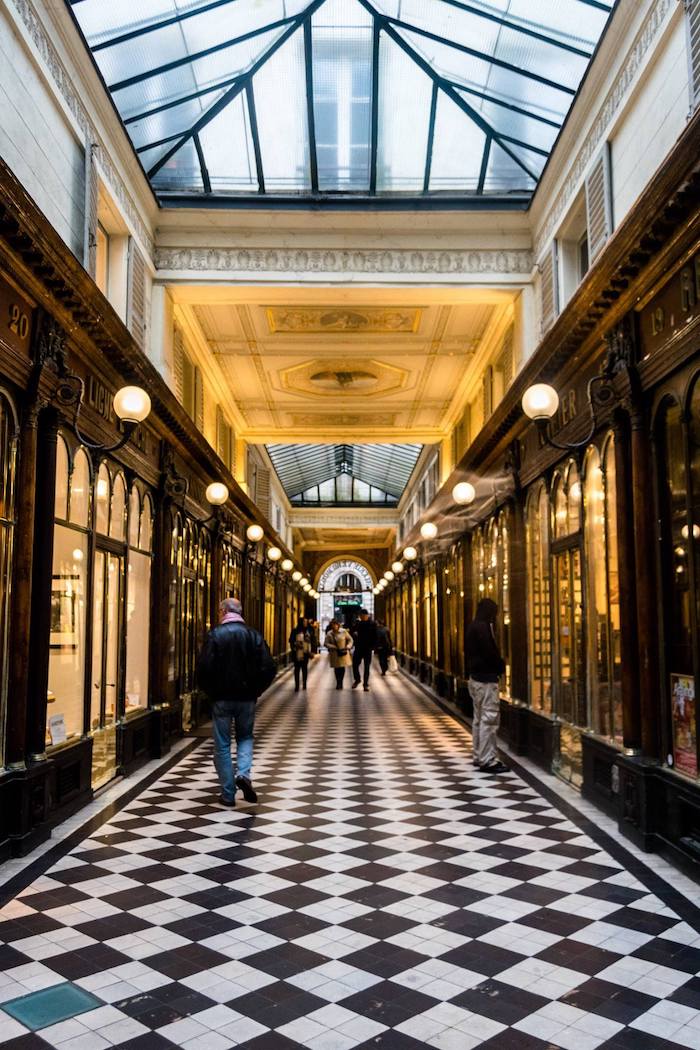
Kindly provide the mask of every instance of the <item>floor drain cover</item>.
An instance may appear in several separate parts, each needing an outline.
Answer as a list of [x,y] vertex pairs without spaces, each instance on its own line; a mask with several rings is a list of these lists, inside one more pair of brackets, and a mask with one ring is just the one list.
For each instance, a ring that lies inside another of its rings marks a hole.
[[25,995],[3,1003],[0,1008],[31,1030],[38,1030],[96,1008],[103,1006],[103,1002],[90,993],[70,982],[66,982]]

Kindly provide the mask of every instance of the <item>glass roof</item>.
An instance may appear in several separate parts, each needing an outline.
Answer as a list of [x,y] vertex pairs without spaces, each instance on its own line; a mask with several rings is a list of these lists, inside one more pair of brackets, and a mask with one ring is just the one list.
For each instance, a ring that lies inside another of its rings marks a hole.
[[601,0],[143,0],[66,0],[93,56],[156,194],[162,199],[224,197],[440,196],[530,198],[611,12],[612,3]]
[[310,445],[284,445],[266,445],[268,454],[288,497],[295,503],[397,503],[407,485],[423,446],[418,444]]

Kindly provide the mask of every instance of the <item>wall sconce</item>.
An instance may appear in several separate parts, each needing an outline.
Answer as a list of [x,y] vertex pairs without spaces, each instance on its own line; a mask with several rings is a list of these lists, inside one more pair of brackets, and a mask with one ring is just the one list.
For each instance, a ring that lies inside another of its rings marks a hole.
[[394,571],[388,570],[384,573],[384,579],[388,581],[392,581],[395,577]]
[[113,399],[113,409],[122,426],[123,434],[118,441],[110,445],[88,440],[80,430],[79,420],[81,408],[84,400],[85,384],[81,377],[73,373],[68,373],[62,378],[57,390],[57,398],[64,406],[75,405],[75,410],[72,426],[74,432],[81,443],[92,450],[104,452],[113,452],[119,450],[128,442],[138,425],[146,419],[151,411],[151,399],[146,391],[136,386],[126,386],[118,390]]
[[408,561],[415,561],[418,555],[416,548],[412,546],[409,546],[404,549],[403,553],[403,557]]
[[302,588],[305,588],[308,583],[310,587],[310,585],[308,579],[304,576],[302,576],[299,581]]
[[[585,437],[575,442],[560,441],[552,437],[549,424],[559,408],[559,396],[553,387],[545,383],[534,384],[525,391],[521,401],[523,412],[535,423],[543,441],[552,447],[564,451],[571,451],[588,445],[595,433],[597,424],[595,411],[597,407],[606,405],[614,398],[615,394],[610,382],[610,376],[606,373],[592,377],[589,381],[587,389],[587,397],[591,418],[589,429]],[[596,391],[597,384],[600,384],[600,389]]]
[[264,532],[263,528],[257,524],[251,524],[246,531],[246,538],[252,543],[257,543],[263,538]]
[[[220,508],[228,501],[229,495],[228,487],[224,483],[218,482],[212,482],[207,487],[205,491],[205,497],[207,501],[213,509],[212,513],[206,518],[201,520],[199,524],[206,524],[216,518],[219,518],[220,512]],[[225,519],[221,518],[218,520],[222,521]]]
[[394,574],[398,575],[403,571],[404,567],[403,562],[398,560],[393,562],[391,568]]
[[300,582],[302,578],[302,573],[298,570],[297,570],[292,573],[292,580],[295,582]]
[[303,590],[307,593],[308,593],[312,590],[310,583],[306,582],[308,583],[303,584]]
[[374,587],[372,592],[374,596],[377,596],[380,592],[378,587]]
[[475,501],[476,495],[476,489],[470,482],[460,482],[454,486],[452,493],[453,501],[459,505],[468,505]]
[[290,572],[293,568],[293,562],[289,559],[284,559],[281,563],[282,570],[286,572]]
[[438,528],[436,524],[432,522],[426,522],[421,526],[420,533],[423,539],[428,540],[435,539],[438,533]]
[[267,551],[267,556],[270,561],[275,562],[281,559],[282,554],[281,549],[275,546],[271,546]]

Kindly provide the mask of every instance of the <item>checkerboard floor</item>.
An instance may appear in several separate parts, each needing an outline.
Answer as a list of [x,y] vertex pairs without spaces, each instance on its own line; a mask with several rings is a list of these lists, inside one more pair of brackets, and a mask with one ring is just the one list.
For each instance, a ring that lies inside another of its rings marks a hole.
[[221,809],[207,740],[0,910],[0,1002],[68,980],[96,994],[103,1006],[33,1034],[0,1012],[0,1047],[27,1050],[44,1047],[221,1050],[239,1045],[247,1050],[419,1050],[428,1046],[442,1050],[658,1050],[700,1047],[700,933],[515,773],[493,778],[472,770],[469,732],[403,678],[373,678],[371,692],[334,691],[324,656],[313,666],[307,694],[295,695],[284,681],[260,707],[255,772],[260,805]]

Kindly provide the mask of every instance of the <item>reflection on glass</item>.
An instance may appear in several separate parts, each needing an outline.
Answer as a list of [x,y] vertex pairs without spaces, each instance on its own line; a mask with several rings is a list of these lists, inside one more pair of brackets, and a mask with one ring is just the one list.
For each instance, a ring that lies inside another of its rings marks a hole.
[[84,449],[80,448],[76,452],[74,459],[70,485],[70,523],[86,528],[89,524],[90,494],[90,468],[88,458]]
[[108,470],[104,462],[99,469],[97,481],[95,489],[96,517],[95,527],[98,533],[105,535],[109,535],[109,513],[111,489],[110,478]]
[[69,471],[68,450],[65,442],[59,433],[57,441],[56,470],[55,498],[54,517],[63,521],[68,521],[68,483]]
[[531,493],[528,503],[526,518],[526,538],[528,581],[528,620],[530,703],[532,707],[550,713],[552,704],[551,689],[551,659],[552,649],[550,603],[549,524],[549,501],[545,487],[542,483]]
[[[581,556],[579,548],[574,547],[554,556],[554,570],[556,629],[558,642],[556,672],[556,713],[562,720],[584,728],[587,724],[585,691],[583,677],[583,634]],[[564,743],[574,736],[561,736],[561,748],[558,763],[558,772],[563,776],[577,783],[581,783],[582,775],[578,745],[573,749]]]
[[54,528],[50,637],[47,719],[47,745],[58,742],[62,732],[60,725],[56,725],[59,716],[63,716],[66,739],[80,737],[83,731],[86,613],[86,574],[88,543],[87,534],[57,523]]

